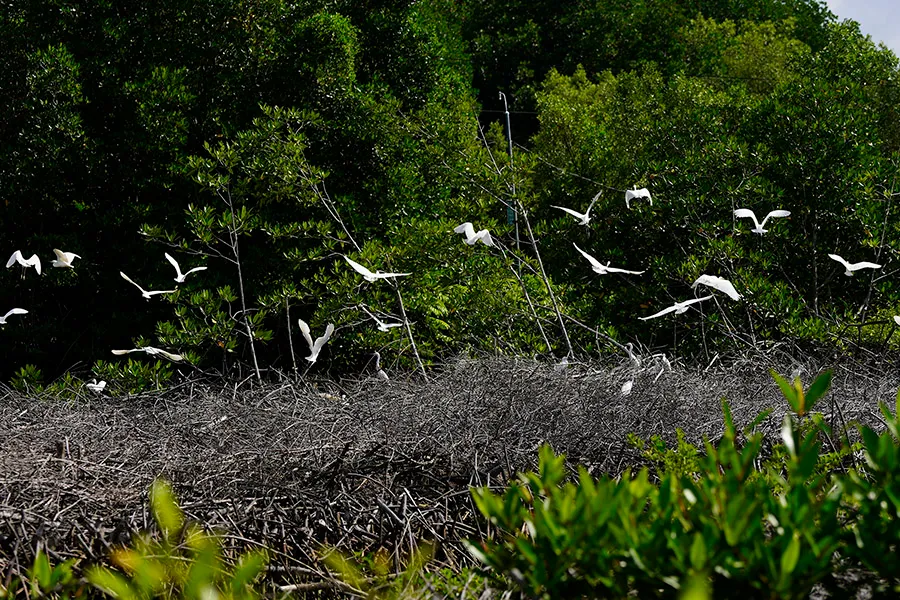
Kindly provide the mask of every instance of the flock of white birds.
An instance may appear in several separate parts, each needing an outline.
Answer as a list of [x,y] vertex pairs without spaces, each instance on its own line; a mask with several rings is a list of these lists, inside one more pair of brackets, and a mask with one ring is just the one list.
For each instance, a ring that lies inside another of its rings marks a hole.
[[[299,328],[309,347],[310,354],[305,358],[311,364],[315,363],[324,346],[335,332],[335,326],[331,323],[327,324],[324,334],[316,339],[312,338],[310,327],[304,320],[298,319]],[[701,285],[723,293],[733,300],[740,300],[741,296],[730,281],[720,276],[703,274],[690,286],[694,289]],[[488,229],[476,230],[471,222],[466,222],[454,228],[453,232],[464,235],[464,243],[470,246],[480,242],[489,247],[497,247]],[[786,210],[772,210],[760,223],[752,209],[741,208],[733,211],[734,217],[751,219],[754,225],[752,232],[761,235],[769,232],[765,227],[769,219],[789,217],[791,213]],[[411,273],[373,271],[344,254],[345,261],[368,282],[407,276]],[[616,273],[630,275],[640,275],[645,272],[612,267],[608,261],[604,264],[573,243],[574,247],[589,263],[593,271],[600,275]],[[682,301],[648,316],[639,317],[640,320],[651,320],[671,313],[684,314],[692,305],[714,298],[711,294]],[[183,355],[148,346],[124,350],[112,350],[113,355],[123,355],[135,352],[143,352],[150,356],[160,356],[174,362],[183,361]],[[37,274],[41,275],[41,260],[35,253],[27,260],[20,250],[16,250],[8,260],[7,268],[18,263],[22,268],[24,279],[27,268],[34,268]],[[881,265],[866,261],[850,263],[836,254],[828,254],[829,257],[842,265],[847,276],[851,276],[860,269],[881,269]],[[566,207],[551,205],[577,219],[579,225],[588,226],[591,220],[590,213],[602,192],[594,196],[584,213]],[[56,257],[51,263],[54,268],[73,268],[73,260],[82,258],[76,254],[53,249]],[[204,266],[194,267],[183,273],[178,262],[166,252],[164,256],[177,272],[174,281],[179,284],[184,283],[188,275],[208,269]],[[625,190],[625,203],[629,210],[633,200],[647,199],[652,207],[653,200],[648,188]],[[147,290],[120,271],[121,277],[139,290],[142,297],[149,301],[155,295],[175,293],[178,289],[164,290]],[[385,322],[363,306],[361,308],[382,332],[403,326],[404,322]],[[0,326],[5,325],[9,316],[28,314],[27,309],[13,308],[0,318]],[[97,393],[103,391],[107,382],[94,380],[86,386]],[[380,367],[380,355],[375,352],[378,363],[376,367],[379,379],[388,379]],[[633,379],[623,385],[621,391],[624,396],[632,391]],[[894,316],[894,320],[900,327],[900,316]],[[630,358],[636,360],[628,345]]]

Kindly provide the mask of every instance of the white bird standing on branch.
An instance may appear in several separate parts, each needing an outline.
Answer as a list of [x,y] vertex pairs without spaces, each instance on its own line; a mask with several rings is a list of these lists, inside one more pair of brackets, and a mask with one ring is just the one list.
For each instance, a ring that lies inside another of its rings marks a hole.
[[298,319],[298,323],[301,331],[309,346],[311,354],[305,359],[311,363],[315,363],[324,345],[332,335],[334,331],[334,325],[330,323],[326,326],[325,333],[313,342],[309,326],[303,319]]
[[634,271],[610,267],[608,261],[605,266],[592,256],[580,249],[574,242],[573,245],[590,263],[594,272],[603,275],[610,273],[619,273],[640,275],[646,271]]
[[646,317],[639,317],[640,320],[647,320],[659,317],[672,312],[676,314],[681,314],[687,311],[690,305],[713,298],[712,294],[703,297],[691,299],[683,302],[677,302],[672,306],[654,314]]
[[551,207],[559,209],[571,215],[577,219],[579,219],[579,225],[587,226],[590,222],[590,211],[601,195],[602,191],[595,195],[594,197],[584,213],[580,213],[572,209],[560,206],[551,205]]
[[626,207],[630,210],[630,201],[633,199],[637,199],[646,198],[650,201],[650,205],[653,205],[651,194],[647,188],[639,188],[641,189],[626,190],[625,195]]
[[738,300],[742,297],[736,290],[731,282],[726,279],[721,277],[703,274],[691,286],[693,290],[699,285],[703,285],[715,289],[724,293],[734,300]]
[[367,268],[344,255],[345,260],[349,263],[351,267],[363,276],[366,281],[370,282],[374,282],[379,279],[392,278],[409,275],[412,273],[399,273],[383,272],[379,271],[373,272]]
[[128,277],[127,275],[120,271],[121,277],[136,287],[141,291],[142,296],[146,299],[151,299],[153,295],[172,293],[176,292],[178,290],[163,290],[149,291],[145,290],[139,285]]
[[882,265],[870,262],[864,261],[856,263],[850,263],[841,257],[835,254],[827,254],[830,258],[842,264],[845,268],[845,276],[853,276],[853,272],[865,268],[878,269],[882,268]]
[[0,318],[0,326],[5,325],[8,317],[12,315],[16,315],[27,314],[28,312],[27,310],[19,308],[13,308]]
[[22,278],[25,276],[25,270],[29,267],[33,267],[39,276],[41,273],[41,262],[39,257],[34,253],[29,259],[25,259],[20,250],[16,250],[9,259],[6,265],[7,268],[11,267],[14,263],[18,262],[23,267]]
[[464,234],[466,239],[463,241],[469,245],[473,245],[479,241],[490,247],[494,247],[494,243],[489,231],[488,229],[483,229],[476,232],[471,222],[466,222],[454,228],[454,233]]
[[115,355],[123,355],[135,352],[144,352],[151,356],[162,356],[174,362],[178,362],[183,360],[183,356],[178,354],[171,353],[151,346],[147,346],[143,347],[126,350],[112,350],[111,352]]
[[51,266],[55,268],[74,268],[72,263],[76,258],[79,259],[82,257],[74,253],[62,251],[58,249],[52,249],[56,256],[56,259],[52,261]]
[[744,208],[734,210],[734,216],[738,218],[749,218],[753,220],[755,228],[750,231],[759,234],[764,234],[769,230],[763,229],[766,223],[771,217],[782,218],[790,216],[792,212],[785,210],[774,210],[768,213],[761,223],[758,220],[755,214],[752,210]]
[[177,283],[183,283],[186,277],[192,273],[205,270],[208,268],[206,266],[194,267],[183,274],[178,263],[172,256],[167,253],[163,254],[167,260],[173,265],[176,270],[176,278],[173,280]]

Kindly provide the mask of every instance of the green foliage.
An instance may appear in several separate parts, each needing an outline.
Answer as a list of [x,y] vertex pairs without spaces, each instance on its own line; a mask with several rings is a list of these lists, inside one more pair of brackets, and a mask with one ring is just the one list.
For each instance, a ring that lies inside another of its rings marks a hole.
[[211,597],[247,600],[260,597],[259,591],[253,584],[265,569],[267,558],[263,551],[246,552],[231,564],[223,558],[220,543],[216,536],[208,534],[195,524],[186,523],[171,488],[167,483],[158,480],[151,486],[150,497],[151,512],[158,529],[158,535],[142,534],[136,537],[131,547],[114,550],[111,557],[118,570],[96,566],[87,569],[86,578],[94,586],[106,594],[119,599],[171,598],[206,599]]
[[373,599],[398,599],[412,597],[412,593],[421,586],[424,568],[433,555],[433,545],[423,544],[414,551],[408,559],[406,565],[395,570],[389,553],[384,547],[372,555],[363,557],[357,556],[351,558],[332,548],[323,549],[323,561],[329,570],[335,573],[348,588],[350,592]]
[[[846,482],[818,470],[822,433],[820,420],[801,431],[790,414],[785,417],[781,433],[785,459],[779,470],[768,465],[768,477],[758,477],[757,461],[762,445],[762,433],[737,432],[727,404],[723,402],[725,433],[716,445],[707,441],[702,457],[679,436],[680,453],[697,462],[697,469],[688,466],[673,453],[652,449],[649,453],[670,467],[662,473],[658,486],[649,482],[647,472],[595,479],[580,467],[576,482],[569,482],[563,456],[556,456],[548,446],[540,450],[538,473],[522,473],[517,482],[498,495],[485,487],[471,490],[477,506],[498,530],[497,538],[468,546],[475,557],[533,597],[623,597],[632,592],[641,597],[713,597],[738,593],[776,598],[806,598],[813,585],[831,576],[835,551],[850,552],[846,542],[851,527],[839,519]],[[805,394],[806,410],[827,391],[830,374],[822,374]],[[800,385],[785,393],[796,395]],[[749,425],[754,428],[764,415]],[[770,477],[780,484],[772,487]]]
[[52,598],[56,600],[68,600],[85,596],[83,587],[73,571],[78,562],[78,559],[70,559],[56,565],[52,565],[45,551],[39,547],[32,566],[28,570],[23,580],[19,578],[12,578],[5,583],[0,581],[0,600],[13,600],[17,598],[20,590],[24,592],[26,596],[33,598]]

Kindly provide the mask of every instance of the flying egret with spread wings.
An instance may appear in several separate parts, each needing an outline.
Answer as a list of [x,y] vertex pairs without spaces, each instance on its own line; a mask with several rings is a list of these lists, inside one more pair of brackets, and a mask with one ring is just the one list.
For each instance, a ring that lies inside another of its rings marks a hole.
[[466,222],[456,227],[452,230],[456,233],[464,234],[466,239],[463,241],[469,245],[473,245],[479,241],[488,246],[493,247],[494,243],[489,231],[488,229],[483,229],[476,232],[472,223],[470,222]]
[[693,290],[699,285],[703,285],[715,289],[724,293],[734,300],[738,300],[742,297],[736,290],[730,281],[721,277],[703,274],[691,286]]
[[361,308],[370,318],[376,322],[379,331],[386,332],[392,328],[402,327],[403,323],[401,322],[396,322],[388,323],[381,320],[362,305]]
[[856,263],[850,263],[841,257],[835,254],[827,254],[830,258],[842,264],[845,268],[845,276],[853,276],[854,271],[866,268],[874,269],[878,269],[882,268],[882,265],[870,262],[864,261]]
[[112,350],[111,352],[115,355],[123,355],[135,352],[144,352],[151,356],[162,356],[174,362],[178,362],[183,360],[183,356],[178,354],[171,353],[151,346],[147,346],[143,347],[126,350]]
[[62,251],[58,249],[52,249],[57,258],[52,261],[51,266],[55,268],[74,268],[72,262],[76,259],[80,259],[81,257],[75,253]]
[[710,299],[714,296],[711,295],[710,295],[681,302],[676,302],[674,305],[647,317],[639,317],[640,320],[647,320],[659,317],[669,313],[681,314],[687,311],[690,305]]
[[650,201],[650,205],[653,205],[651,194],[647,188],[639,188],[641,189],[626,190],[625,195],[626,207],[630,209],[630,201],[633,199],[637,199],[646,198]]
[[146,299],[151,299],[153,295],[172,293],[176,292],[178,290],[161,290],[149,291],[145,290],[138,284],[132,280],[123,272],[120,272],[121,277],[136,287],[141,291],[142,296]]
[[27,314],[28,312],[27,310],[19,308],[14,308],[9,310],[6,314],[0,317],[0,326],[5,325],[8,317],[12,315],[16,315]]
[[412,273],[399,273],[383,272],[379,271],[373,272],[367,268],[344,255],[345,259],[355,271],[362,275],[365,280],[369,282],[373,282],[379,279],[392,278],[409,275]]
[[303,319],[298,319],[298,323],[302,333],[308,344],[311,354],[305,359],[311,363],[315,363],[323,347],[332,335],[334,331],[334,325],[330,323],[326,326],[325,333],[314,341],[311,335],[311,331],[308,324]]
[[610,267],[608,261],[605,266],[592,256],[579,248],[574,242],[573,245],[590,263],[594,272],[603,275],[610,273],[620,273],[640,275],[646,271],[634,271]]
[[571,215],[577,219],[579,219],[579,224],[586,226],[590,223],[590,211],[601,195],[602,191],[595,195],[584,213],[580,213],[572,209],[560,206],[551,205],[551,207],[559,209]]
[[734,210],[734,216],[740,218],[749,218],[753,220],[755,227],[751,231],[758,234],[763,234],[769,231],[763,228],[770,218],[782,218],[790,216],[792,212],[785,210],[774,210],[768,213],[761,223],[758,220],[755,214],[752,210],[744,208]]
[[14,263],[18,262],[23,267],[22,278],[25,278],[25,270],[29,267],[33,267],[39,276],[41,273],[41,262],[39,257],[35,254],[26,260],[20,250],[16,250],[11,256],[6,264],[7,268],[11,267]]
[[205,266],[194,267],[183,274],[178,263],[172,256],[167,253],[163,254],[167,260],[171,263],[176,270],[176,278],[173,280],[177,283],[183,283],[188,275],[194,272],[202,271],[208,268]]

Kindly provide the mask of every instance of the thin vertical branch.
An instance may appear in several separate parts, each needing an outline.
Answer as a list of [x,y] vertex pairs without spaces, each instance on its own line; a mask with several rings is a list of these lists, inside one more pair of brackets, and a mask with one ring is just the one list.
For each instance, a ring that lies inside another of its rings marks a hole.
[[261,383],[261,375],[255,350],[254,336],[248,313],[246,299],[240,255],[238,230],[236,217],[233,202],[230,195],[230,191],[226,191],[227,198],[220,194],[220,196],[226,203],[230,211],[231,219],[231,228],[229,232],[230,245],[234,256],[237,270],[239,290],[242,311],[242,315],[249,340],[251,355],[257,380]]
[[287,332],[290,352],[293,370],[295,377],[298,373],[298,368],[292,340],[292,331],[289,310],[289,297],[285,296],[285,304],[287,327]]

